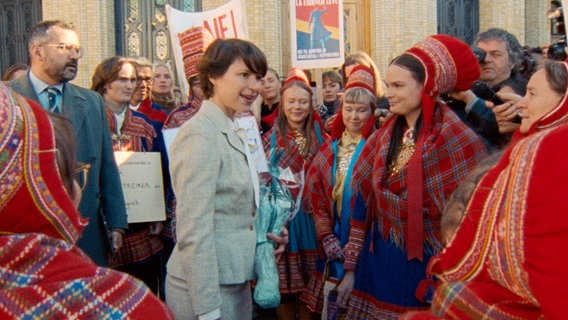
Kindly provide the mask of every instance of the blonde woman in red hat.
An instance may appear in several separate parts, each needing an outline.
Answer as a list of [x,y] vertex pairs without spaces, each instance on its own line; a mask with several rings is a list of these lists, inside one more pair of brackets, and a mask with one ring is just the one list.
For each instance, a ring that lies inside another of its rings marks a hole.
[[338,289],[338,306],[348,307],[348,319],[394,319],[407,310],[423,310],[429,305],[421,300],[425,293],[426,266],[431,257],[443,248],[440,232],[440,217],[449,195],[486,155],[485,147],[479,137],[470,129],[446,106],[435,100],[439,94],[467,88],[478,78],[479,71],[475,56],[466,44],[450,36],[434,35],[420,42],[390,63],[386,75],[386,96],[393,114],[377,132],[369,138],[358,160],[351,184],[354,188],[354,209],[349,240],[343,251],[345,258],[344,268],[346,273]]
[[[283,168],[288,167],[295,175],[306,171],[318,149],[329,138],[322,131],[315,118],[317,114],[313,107],[312,93],[307,76],[301,69],[293,68],[288,74],[281,92],[281,103],[275,123],[272,129],[264,135],[263,142],[265,151],[269,160],[272,150],[285,150],[277,165]],[[310,319],[312,316],[305,306],[299,304],[299,298],[310,278],[315,266],[317,243],[314,223],[312,218],[307,212],[307,204],[305,192],[303,192],[302,199],[295,199],[301,201],[301,208],[294,218],[289,222],[289,242],[283,255],[278,264],[279,278],[282,301],[277,310],[278,319],[296,319],[295,315],[299,314],[300,319]],[[293,194],[294,198],[299,195]]]
[[318,240],[318,255],[316,266],[309,283],[301,298],[307,305],[310,310],[319,313],[325,314],[328,309],[324,300],[324,284],[326,280],[338,285],[345,272],[343,268],[344,254],[343,249],[348,240],[350,227],[351,209],[350,202],[352,189],[349,183],[357,160],[365,142],[374,130],[375,117],[374,113],[377,103],[374,81],[373,70],[367,67],[359,65],[354,68],[347,83],[341,106],[333,126],[331,140],[326,141],[320,148],[309,168],[306,178],[306,191],[309,197]]

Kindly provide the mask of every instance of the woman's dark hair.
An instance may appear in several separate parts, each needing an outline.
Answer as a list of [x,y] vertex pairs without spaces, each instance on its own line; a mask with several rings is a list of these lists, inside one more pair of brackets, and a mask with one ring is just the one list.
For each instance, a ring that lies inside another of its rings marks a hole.
[[240,39],[218,39],[211,43],[198,63],[196,68],[199,73],[200,81],[202,90],[206,98],[211,98],[214,94],[214,87],[209,79],[221,77],[237,59],[241,59],[250,70],[260,78],[264,77],[267,71],[267,61],[263,52],[251,42]]
[[[312,111],[313,109],[313,98],[312,100],[313,93],[312,89],[305,82],[301,81],[292,81],[287,84],[281,89],[281,99],[283,96],[285,91],[295,86],[300,88],[308,92],[309,94],[310,107],[309,108],[308,115],[301,130],[302,135],[306,138],[306,144],[311,151],[312,149],[313,138],[311,133],[314,129],[314,115]],[[288,124],[286,116],[284,112],[284,106],[282,106],[285,102],[282,98],[278,109],[278,113],[275,124],[276,130],[280,133],[284,143],[286,150],[289,151],[291,147],[289,142],[287,138],[287,130]]]
[[405,69],[411,72],[412,76],[415,80],[421,84],[424,84],[426,75],[425,69],[421,62],[413,56],[409,54],[402,54],[391,61],[389,65],[396,65]]
[[[424,84],[426,75],[425,69],[421,62],[411,55],[407,54],[402,54],[391,61],[389,65],[395,65],[408,70],[411,74],[414,80],[421,84]],[[399,116],[396,120],[390,142],[389,152],[387,156],[387,161],[388,167],[396,158],[403,139],[404,129],[406,125],[406,121],[404,117]],[[416,122],[414,136],[419,137],[423,123],[423,115],[422,111]]]
[[553,90],[560,95],[564,95],[566,92],[568,84],[568,73],[565,67],[562,62],[558,62],[547,60],[544,63],[543,68],[545,72],[547,81],[552,90]]
[[102,61],[96,68],[93,75],[91,89],[98,92],[102,96],[104,96],[106,90],[105,85],[118,79],[118,74],[122,68],[124,64],[128,63],[133,65],[134,68],[136,66],[131,60],[124,57],[118,56],[113,56]]
[[76,147],[76,142],[74,138],[71,121],[67,118],[58,114],[52,113],[48,113],[54,129],[55,143],[57,151],[56,156],[57,164],[62,182],[71,198],[75,198],[75,190],[73,186],[74,180],[74,171],[77,166],[75,151]]

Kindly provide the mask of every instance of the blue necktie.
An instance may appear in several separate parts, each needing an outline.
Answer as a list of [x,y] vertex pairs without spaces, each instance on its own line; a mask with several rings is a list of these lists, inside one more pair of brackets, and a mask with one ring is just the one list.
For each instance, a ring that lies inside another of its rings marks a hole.
[[48,95],[48,101],[49,105],[48,107],[48,111],[55,113],[59,113],[60,112],[59,107],[57,104],[57,97],[60,93],[59,89],[55,87],[49,87],[45,89],[47,91]]

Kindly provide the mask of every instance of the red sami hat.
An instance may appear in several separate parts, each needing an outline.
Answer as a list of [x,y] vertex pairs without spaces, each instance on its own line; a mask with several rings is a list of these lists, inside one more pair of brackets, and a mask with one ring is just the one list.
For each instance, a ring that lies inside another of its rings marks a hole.
[[308,78],[306,74],[302,69],[295,67],[288,72],[284,85],[285,86],[289,83],[293,81],[299,81],[303,82],[309,87],[310,87],[310,83]]
[[[376,97],[376,93],[374,85],[375,82],[374,73],[371,68],[361,65],[356,65],[352,70],[347,81],[345,88],[345,92],[355,88],[361,88],[366,90]],[[337,116],[332,125],[331,136],[333,140],[340,138],[345,130],[345,126],[343,122],[343,117],[342,113],[343,101],[342,106],[338,112]],[[363,138],[367,139],[374,130],[375,117],[374,113],[369,119],[365,125],[362,134]]]
[[352,70],[351,74],[350,74],[345,87],[345,91],[346,91],[352,88],[362,88],[367,90],[371,92],[375,97],[376,95],[375,88],[374,84],[375,82],[373,70],[371,68],[361,65],[356,65]]
[[187,79],[198,74],[196,67],[197,64],[210,44],[215,40],[215,38],[208,29],[200,26],[196,26],[186,30],[178,34],[182,53],[185,74]]
[[470,47],[462,41],[448,35],[432,35],[407,50],[406,53],[411,55],[418,59],[423,65],[426,72],[425,89],[425,93],[433,99],[438,95],[454,91],[463,91],[469,89],[473,83],[480,77],[480,71],[478,62]]

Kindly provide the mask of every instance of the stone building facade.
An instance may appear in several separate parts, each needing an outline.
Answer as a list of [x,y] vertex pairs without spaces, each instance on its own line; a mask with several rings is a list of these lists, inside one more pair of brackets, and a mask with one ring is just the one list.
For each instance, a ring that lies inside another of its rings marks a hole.
[[[351,53],[362,49],[371,55],[383,74],[389,61],[413,44],[428,35],[436,33],[439,27],[437,17],[439,6],[445,6],[450,2],[461,5],[468,0],[416,0],[402,1],[380,0],[344,0],[346,40]],[[79,77],[74,81],[79,85],[88,87],[95,67],[102,59],[117,54],[117,36],[126,27],[118,22],[115,14],[118,2],[114,0],[42,0],[42,19],[59,19],[73,22],[77,26],[82,45],[86,53],[80,64]],[[549,2],[544,0],[469,0],[476,1],[479,9],[478,30],[484,30],[491,27],[500,27],[508,30],[517,36],[521,43],[531,46],[538,46],[550,42],[550,24],[545,15]],[[289,14],[289,0],[244,0],[249,38],[266,53],[270,65],[282,75],[291,67]],[[201,0],[197,9],[209,10],[225,4],[228,0]],[[167,0],[151,0],[163,5]],[[130,0],[123,3],[139,2],[143,0]]]

